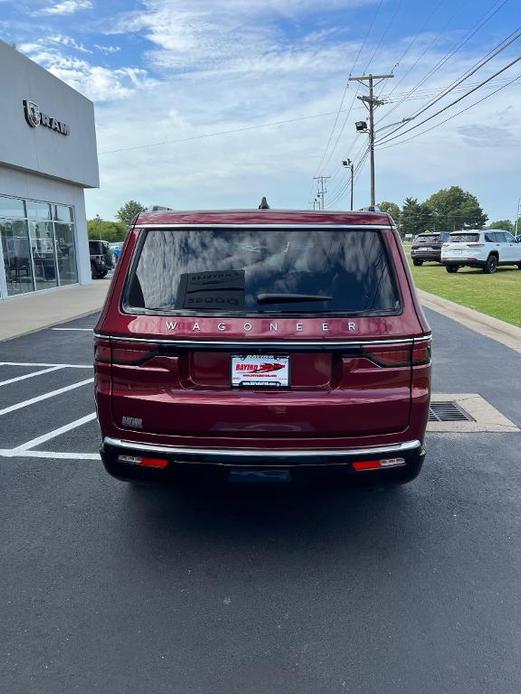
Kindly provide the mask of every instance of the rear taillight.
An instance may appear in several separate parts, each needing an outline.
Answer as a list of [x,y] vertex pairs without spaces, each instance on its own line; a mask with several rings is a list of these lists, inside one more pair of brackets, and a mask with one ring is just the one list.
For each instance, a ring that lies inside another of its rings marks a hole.
[[110,363],[111,359],[110,343],[109,339],[97,338],[95,340],[94,355],[94,359],[95,363]]
[[163,469],[167,467],[169,463],[167,459],[151,457],[136,456],[128,455],[118,455],[118,461],[128,464],[154,468],[158,468]]
[[369,460],[353,462],[353,469],[358,472],[365,471],[376,470],[395,467],[401,467],[406,464],[404,458],[391,458],[387,459],[383,459]]
[[364,351],[363,356],[380,366],[386,367],[409,366],[411,359],[411,346],[401,347],[384,346],[386,347],[374,347],[367,351]]
[[424,341],[413,345],[412,352],[412,365],[415,366],[424,365],[430,363],[431,359],[431,344],[430,340],[428,341]]
[[425,340],[412,345],[402,346],[391,346],[373,347],[364,352],[363,356],[379,366],[386,367],[391,367],[416,366],[430,363],[431,357],[431,342]]
[[129,343],[120,342],[112,344],[112,363],[124,365],[137,365],[142,364],[156,355],[159,350],[159,345],[152,343]]
[[144,363],[156,355],[159,350],[159,346],[155,343],[114,342],[101,338],[97,338],[95,344],[95,362],[102,363],[109,363],[121,365],[139,365]]

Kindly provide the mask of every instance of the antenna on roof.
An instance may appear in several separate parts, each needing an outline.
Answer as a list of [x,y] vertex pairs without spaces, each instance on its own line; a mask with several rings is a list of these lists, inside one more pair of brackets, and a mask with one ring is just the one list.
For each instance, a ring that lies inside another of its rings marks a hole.
[[270,209],[270,207],[265,196],[263,196],[261,200],[260,204],[258,207],[258,209]]

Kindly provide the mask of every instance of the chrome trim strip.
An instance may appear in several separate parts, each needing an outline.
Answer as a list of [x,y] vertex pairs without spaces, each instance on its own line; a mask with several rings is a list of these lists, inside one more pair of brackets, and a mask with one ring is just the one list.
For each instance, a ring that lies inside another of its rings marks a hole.
[[259,348],[280,348],[287,349],[303,347],[338,347],[342,348],[392,344],[411,344],[415,341],[424,340],[429,338],[384,339],[376,340],[304,340],[286,341],[266,340],[255,341],[246,339],[242,340],[235,338],[231,340],[194,340],[184,339],[174,340],[159,338],[137,338],[107,335],[95,333],[94,338],[109,339],[119,341],[161,344],[165,344],[198,349],[206,346],[217,347],[224,347],[232,349]]
[[103,442],[108,445],[128,450],[161,453],[165,455],[186,455],[219,456],[231,458],[249,457],[253,456],[269,458],[313,458],[321,455],[328,456],[349,458],[364,455],[376,455],[408,451],[421,447],[421,441],[415,440],[379,447],[370,447],[355,449],[324,449],[302,450],[288,449],[284,450],[242,449],[212,449],[177,447],[141,443],[128,441],[109,437],[105,437]]

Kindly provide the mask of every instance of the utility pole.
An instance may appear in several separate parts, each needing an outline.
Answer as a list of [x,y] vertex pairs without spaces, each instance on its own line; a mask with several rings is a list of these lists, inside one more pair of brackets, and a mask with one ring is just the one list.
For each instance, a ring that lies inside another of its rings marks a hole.
[[352,211],[354,207],[354,165],[352,161],[348,158],[342,161],[342,165],[350,170],[350,210]]
[[319,205],[319,209],[323,210],[325,207],[325,193],[327,193],[327,189],[325,186],[325,181],[332,177],[329,176],[315,176],[314,179],[319,181],[318,185],[319,189],[317,194]]
[[521,198],[518,199],[515,226],[515,237],[517,238],[519,231],[519,219],[521,204]]
[[[375,172],[374,149],[375,134],[374,129],[374,109],[379,106],[385,103],[384,101],[375,97],[374,94],[375,79],[377,84],[386,79],[393,78],[393,74],[381,75],[374,75],[370,74],[356,77],[349,77],[349,81],[357,81],[363,84],[366,82],[370,93],[366,96],[358,97],[364,104],[367,108],[369,113],[369,127],[367,131],[367,123],[365,128],[369,135],[370,170],[371,182],[371,207],[374,208],[376,204],[375,199]],[[359,128],[357,123],[357,130],[364,131],[364,128]]]

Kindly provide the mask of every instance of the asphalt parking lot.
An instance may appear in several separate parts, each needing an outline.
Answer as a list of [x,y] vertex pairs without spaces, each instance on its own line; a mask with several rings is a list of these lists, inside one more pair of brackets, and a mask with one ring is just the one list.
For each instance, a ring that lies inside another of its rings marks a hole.
[[[92,393],[92,331],[94,316],[0,344],[0,554],[0,691],[12,694],[88,692],[127,693],[308,693],[351,692],[357,694],[511,694],[521,692],[521,550],[521,433],[428,434],[428,459],[419,479],[400,489],[190,488],[132,488],[105,475],[96,453],[99,440]],[[521,427],[521,355],[438,314],[428,312],[434,335],[434,391],[479,393],[516,425]]]

